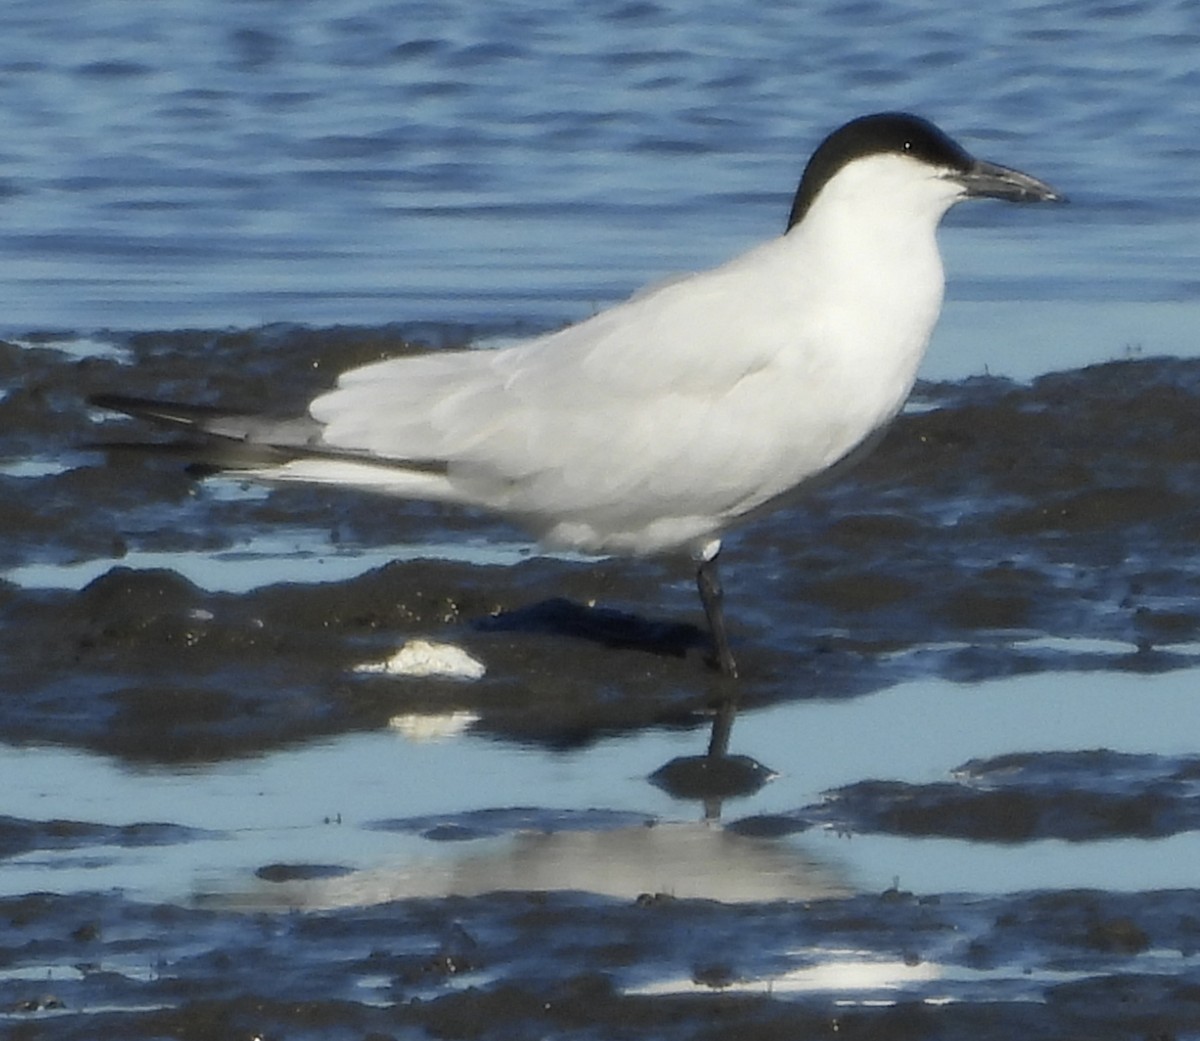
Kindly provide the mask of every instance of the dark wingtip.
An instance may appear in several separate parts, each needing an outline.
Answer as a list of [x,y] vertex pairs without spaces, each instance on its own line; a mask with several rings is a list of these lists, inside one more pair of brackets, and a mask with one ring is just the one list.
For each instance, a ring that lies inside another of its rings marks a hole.
[[90,406],[172,426],[194,426],[216,417],[229,414],[224,410],[198,405],[173,402],[115,393],[102,392],[87,396],[86,401]]
[[165,410],[177,407],[171,403],[147,398],[114,393],[102,392],[90,395],[86,398],[87,404],[93,407],[135,416],[162,414]]
[[117,394],[105,393],[87,395],[85,400],[88,405],[94,407],[111,411],[122,412],[128,414],[130,409],[141,400]]

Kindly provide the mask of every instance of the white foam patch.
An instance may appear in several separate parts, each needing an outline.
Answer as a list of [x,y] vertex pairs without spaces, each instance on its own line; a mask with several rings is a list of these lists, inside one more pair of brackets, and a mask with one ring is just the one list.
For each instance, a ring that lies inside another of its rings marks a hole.
[[415,677],[438,677],[454,679],[475,680],[482,678],[486,672],[486,666],[457,645],[418,639],[407,641],[391,658],[382,662],[361,664],[354,669],[357,673]]

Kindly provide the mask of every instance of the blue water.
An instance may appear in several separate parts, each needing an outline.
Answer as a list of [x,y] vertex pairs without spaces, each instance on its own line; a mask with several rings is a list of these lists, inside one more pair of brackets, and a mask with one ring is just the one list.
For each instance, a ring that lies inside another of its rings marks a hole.
[[579,317],[661,275],[710,265],[779,230],[804,159],[826,131],[858,113],[899,107],[929,115],[978,153],[1040,175],[1073,196],[1073,207],[1051,211],[981,204],[952,213],[943,237],[950,282],[948,305],[925,374],[952,377],[985,370],[1023,374],[1136,352],[1192,353],[1200,310],[1200,204],[1195,182],[1200,156],[1200,9],[1194,2],[1021,2],[986,11],[951,2],[826,3],[615,0],[583,4],[266,0],[104,0],[67,6],[15,0],[0,6],[0,297],[0,331],[232,327],[271,321],[334,323],[434,320],[542,328]]
[[[780,230],[804,159],[829,129],[860,113],[901,107],[930,116],[978,154],[1040,175],[1071,196],[1071,207],[960,206],[945,222],[948,302],[924,375],[959,377],[986,370],[1023,376],[1131,353],[1200,354],[1200,3],[1029,1],[988,9],[949,0],[799,4],[782,0],[605,0],[547,5],[527,1],[99,0],[77,4],[7,0],[0,20],[0,336],[63,328],[104,349],[103,331],[246,326],[275,321],[316,323],[463,322],[494,332],[572,321],[662,275],[715,263]],[[0,747],[10,814],[124,822],[161,816],[228,830],[209,842],[112,857],[111,872],[34,856],[13,862],[4,891],[125,885],[134,893],[177,898],[211,874],[220,890],[270,858],[320,861],[351,833],[363,844],[344,860],[372,868],[401,841],[393,834],[349,829],[398,809],[356,802],[364,792],[394,797],[396,735],[387,732],[193,774],[124,772],[110,762],[54,749]],[[857,886],[883,888],[898,874],[913,889],[1192,884],[1195,837],[1098,850],[1045,843],[1030,851],[824,836],[817,840]],[[444,776],[506,778],[506,788],[452,792],[415,812],[538,801],[557,789],[565,802],[691,818],[644,780],[670,756],[699,750],[697,736],[650,733],[574,755],[515,751],[474,738],[421,751]],[[859,733],[893,734],[874,717],[889,694],[844,708],[805,703],[739,719],[737,746],[784,773],[742,812],[798,807],[840,781],[811,749],[772,746],[770,736],[817,735],[816,746],[859,748]],[[1021,691],[1001,683],[984,698],[941,683],[922,716],[908,688],[896,694],[924,736],[904,738],[924,768],[883,747],[845,776],[938,777],[978,750],[990,728],[1010,727],[1000,749],[1030,747],[1029,732],[983,711]],[[1166,750],[1156,719],[1120,689],[1101,708],[1086,700],[1059,741]],[[1052,731],[1045,678],[1027,684],[1028,723]],[[1186,704],[1196,679],[1182,674],[1161,681]],[[327,816],[342,813],[348,828],[331,840]],[[286,772],[321,785],[321,800]],[[360,786],[347,763],[373,772]],[[1105,725],[1081,735],[1080,718]]]

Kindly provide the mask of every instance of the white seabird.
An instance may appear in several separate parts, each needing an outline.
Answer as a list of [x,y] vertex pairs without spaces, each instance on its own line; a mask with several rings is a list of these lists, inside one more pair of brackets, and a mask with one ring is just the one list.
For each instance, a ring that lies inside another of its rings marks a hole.
[[800,180],[784,233],[718,267],[652,288],[576,324],[502,349],[443,351],[379,361],[343,373],[334,389],[314,397],[304,417],[283,419],[105,394],[91,399],[100,406],[192,429],[233,450],[211,460],[259,479],[354,486],[392,495],[480,507],[505,515],[550,546],[597,554],[688,553],[696,563],[698,587],[722,672],[737,675],[723,619],[716,563],[724,530],[869,447],[906,401],[942,305],[944,278],[935,232],[942,215],[961,200],[982,197],[1020,202],[1062,201],[1055,189],[1024,173],[974,158],[933,124],[912,114],[884,113],[857,118],[831,133],[815,151]]

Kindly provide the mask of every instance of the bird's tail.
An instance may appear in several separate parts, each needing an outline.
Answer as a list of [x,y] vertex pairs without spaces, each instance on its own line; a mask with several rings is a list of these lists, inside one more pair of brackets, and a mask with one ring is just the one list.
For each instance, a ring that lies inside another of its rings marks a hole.
[[201,476],[221,471],[236,470],[269,480],[297,480],[353,484],[405,492],[420,497],[447,498],[440,485],[448,467],[442,460],[389,459],[354,450],[331,447],[321,442],[322,425],[310,417],[272,417],[211,407],[102,392],[87,399],[92,406],[149,421],[184,435],[168,441],[104,442],[89,446],[108,451],[164,452],[185,458],[189,471]]
[[205,406],[108,393],[88,397],[91,406],[149,421],[183,434],[184,438],[167,441],[104,442],[91,446],[111,451],[140,451],[165,452],[184,457],[198,473],[220,470],[255,470],[279,465],[305,456],[325,454],[319,447],[320,425],[308,417],[272,417],[236,412]]

